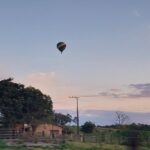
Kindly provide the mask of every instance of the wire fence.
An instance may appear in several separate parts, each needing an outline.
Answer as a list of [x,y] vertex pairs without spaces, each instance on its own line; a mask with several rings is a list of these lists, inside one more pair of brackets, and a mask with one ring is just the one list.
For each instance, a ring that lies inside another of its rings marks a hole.
[[38,143],[38,142],[49,143],[58,144],[63,142],[64,138],[64,137],[59,135],[51,136],[45,136],[39,133],[35,134],[34,134],[31,132],[25,132],[19,131],[9,128],[1,128],[0,131],[0,140],[10,140],[16,142],[23,142]]
[[91,143],[97,143],[99,144],[104,143],[109,144],[126,145],[136,144],[141,145],[150,145],[150,135],[146,136],[143,136],[139,135],[141,136],[130,135],[126,136],[120,135],[114,135],[110,133],[109,135],[109,133],[105,134],[106,133],[101,133],[99,134],[94,135],[90,134],[83,134],[79,136],[75,135],[67,135],[63,138],[67,141],[76,141]]
[[104,132],[93,134],[84,134],[80,135],[72,134],[59,135],[51,136],[43,136],[42,134],[38,134],[34,135],[31,133],[30,132],[26,133],[21,132],[8,128],[2,128],[4,129],[0,129],[0,139],[12,139],[21,140],[24,142],[31,142],[36,143],[40,142],[49,143],[53,143],[57,144],[62,143],[66,141],[73,141],[84,142],[93,143],[97,143],[102,144],[100,143],[112,144],[127,145],[132,144],[149,145],[150,145],[150,136],[149,132],[143,132],[137,135],[138,134],[129,134],[127,135],[115,134],[112,132]]

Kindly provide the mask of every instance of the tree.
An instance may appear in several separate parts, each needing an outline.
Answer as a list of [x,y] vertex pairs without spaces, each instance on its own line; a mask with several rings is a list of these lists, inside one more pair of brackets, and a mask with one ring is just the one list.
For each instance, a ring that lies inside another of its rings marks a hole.
[[129,118],[124,112],[118,111],[116,113],[116,124],[119,125],[119,126],[124,124],[128,122],[127,121],[129,120]]
[[54,123],[56,123],[58,125],[62,125],[62,126],[66,125],[66,124],[71,122],[72,120],[72,116],[69,114],[65,115],[60,113],[54,113]]
[[39,90],[32,87],[28,87],[24,89],[24,93],[23,94],[24,96],[23,107],[24,121],[32,126],[33,130],[35,130],[38,124],[44,122],[50,122],[51,120],[51,116],[53,115],[52,106],[52,102],[50,97],[46,95],[45,95]]
[[12,82],[13,79],[11,78],[3,80],[0,81],[0,112],[3,117],[2,118],[5,125],[13,127],[15,124],[16,123],[26,123],[30,124],[34,126],[42,122],[48,122],[48,121],[51,117],[53,112],[52,109],[52,102],[50,97],[46,95],[45,95],[39,90],[32,87],[29,87],[25,88],[24,85]]
[[77,124],[77,117],[74,117],[72,120],[73,123]]
[[14,79],[10,78],[7,78],[9,79],[1,80],[0,83],[0,112],[3,117],[3,122],[4,124],[9,126],[13,126],[15,122],[19,122],[22,121],[23,117],[22,108],[23,107],[22,103],[23,95],[21,93],[23,92],[24,86],[25,85],[13,83],[12,80]]
[[87,122],[85,122],[81,127],[81,131],[83,131],[85,133],[92,133],[95,128],[95,124],[89,121]]

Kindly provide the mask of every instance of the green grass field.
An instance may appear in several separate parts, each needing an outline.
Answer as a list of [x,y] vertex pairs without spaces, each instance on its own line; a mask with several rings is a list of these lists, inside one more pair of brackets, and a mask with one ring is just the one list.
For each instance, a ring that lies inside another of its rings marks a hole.
[[[26,147],[22,145],[8,146],[3,142],[1,140],[0,145],[0,150],[128,150],[128,148],[124,146],[119,145],[103,144],[86,143],[76,142],[68,142],[64,144],[62,144],[53,148],[47,147],[44,148],[40,147]],[[150,148],[150,147],[148,148],[144,147],[140,147],[140,149],[138,150],[149,150]]]

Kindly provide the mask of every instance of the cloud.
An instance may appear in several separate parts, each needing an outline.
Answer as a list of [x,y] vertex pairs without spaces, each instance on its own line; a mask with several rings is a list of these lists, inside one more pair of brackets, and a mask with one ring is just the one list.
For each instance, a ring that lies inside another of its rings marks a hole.
[[[79,87],[73,86],[70,83],[67,79],[63,79],[60,74],[56,74],[58,73],[53,71],[51,72],[36,72],[23,77],[24,78],[20,78],[19,82],[24,84],[27,86],[32,86],[41,90],[42,92],[51,96],[53,103],[54,109],[69,109],[76,110],[76,101],[73,99],[69,99],[68,97],[73,95],[81,97],[79,100],[79,109],[82,110],[87,110],[93,108],[93,109],[110,110],[114,110],[119,109],[123,111],[132,111],[149,112],[150,108],[150,103],[149,99],[145,99],[141,100],[142,99],[136,99],[133,101],[127,97],[134,98],[138,95],[135,94],[141,94],[135,91],[140,91],[142,90],[137,90],[133,84],[129,85],[130,94],[129,92],[125,93],[123,92],[124,90],[119,89],[115,90],[110,89],[107,91],[98,93],[97,91],[94,95],[92,92],[81,96],[78,94],[83,92],[82,91]],[[123,98],[127,98],[125,101],[121,100],[119,100]],[[130,91],[133,90],[133,92]]]
[[144,84],[131,84],[128,86],[135,88],[139,90],[150,90],[150,83],[146,83]]
[[121,90],[122,89],[117,89],[114,88],[110,89],[110,91],[115,92],[120,92]]
[[42,83],[42,84],[55,82],[56,78],[57,78],[55,72],[51,72],[47,73],[40,72],[38,73],[33,73],[28,75],[27,78],[29,82],[34,83]]
[[133,97],[137,97],[135,98],[140,97],[150,97],[150,83],[147,83],[143,84],[130,84],[129,86],[135,89],[140,93],[136,94],[131,94],[128,96]]
[[73,109],[74,107],[75,106],[71,103],[74,103],[74,101],[68,101],[68,96],[70,96],[74,94],[79,93],[73,86],[72,88],[72,86],[68,80],[64,80],[59,73],[58,75],[57,72],[52,71],[50,72],[37,72],[29,74],[21,78],[19,78],[15,81],[21,83],[22,83],[26,86],[32,86],[36,88],[41,90],[44,94],[50,95],[50,96],[52,99],[54,108],[61,108],[66,107],[66,103],[69,103],[70,106],[69,107]]
[[57,82],[57,78],[55,72],[50,72],[46,73],[42,72],[38,72],[36,73],[32,73],[28,75],[25,78],[24,76],[23,83],[28,86],[32,86],[36,88],[38,88],[43,92],[49,94],[50,94],[49,89],[53,90],[53,87],[56,87]]
[[99,97],[99,95],[97,94],[93,94],[89,95],[82,95],[78,97],[84,97],[82,98],[86,97],[90,97],[88,98],[93,97]]
[[131,91],[131,87],[133,89],[132,92],[122,93],[121,90],[112,90],[112,89],[108,91],[102,92],[99,93],[99,95],[108,97],[117,98],[143,98],[150,97],[150,83],[144,83],[146,84],[141,83],[139,84],[131,84],[128,86],[130,91]]
[[[97,94],[81,95],[78,97],[84,97],[82,98],[86,97],[89,98],[87,97],[91,98],[89,97],[94,97],[107,96],[118,97],[118,94],[113,93],[114,92],[118,93],[119,91],[120,93],[121,89],[117,89],[113,88],[115,89],[110,89],[110,92],[101,92]],[[110,93],[111,91],[112,93]]]
[[103,96],[107,96],[115,98],[117,98],[121,97],[121,94],[109,92],[100,92],[99,95]]
[[119,98],[123,98],[127,97],[127,94],[122,92],[122,90],[120,89],[113,89],[113,88],[107,91],[101,92],[98,93],[100,97],[101,96],[106,97]]

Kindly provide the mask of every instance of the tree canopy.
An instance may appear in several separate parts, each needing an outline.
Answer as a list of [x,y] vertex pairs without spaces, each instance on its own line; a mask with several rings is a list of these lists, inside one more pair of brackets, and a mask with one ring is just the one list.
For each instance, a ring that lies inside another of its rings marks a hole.
[[12,126],[16,123],[21,123],[36,124],[40,122],[48,122],[51,117],[53,113],[53,107],[51,97],[44,94],[39,90],[32,87],[26,87],[22,84],[14,83],[12,78],[8,78],[10,79],[1,80],[0,83],[0,113],[2,117],[1,118],[3,123],[8,126]]
[[81,126],[81,131],[83,131],[85,133],[92,133],[95,128],[95,124],[90,121],[86,122]]
[[60,113],[55,113],[54,115],[54,119],[53,117],[54,121],[53,119],[54,123],[57,123],[55,124],[63,126],[66,125],[68,122],[69,124],[72,120],[72,116],[69,114],[65,115]]

